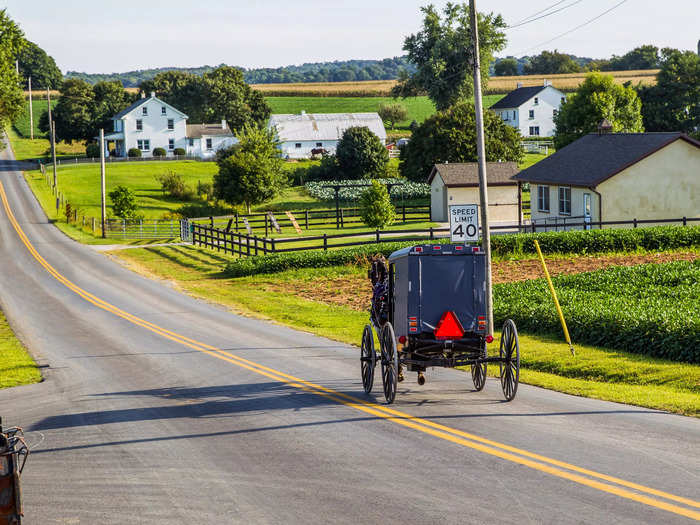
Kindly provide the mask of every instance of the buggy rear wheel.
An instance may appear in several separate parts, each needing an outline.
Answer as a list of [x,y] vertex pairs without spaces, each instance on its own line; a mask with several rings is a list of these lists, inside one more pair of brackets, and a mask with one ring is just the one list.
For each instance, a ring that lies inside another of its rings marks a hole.
[[395,335],[391,322],[387,322],[382,329],[380,341],[382,374],[383,388],[386,400],[388,404],[393,403],[397,391],[398,371],[398,354]]
[[487,363],[477,363],[472,365],[471,366],[471,373],[474,386],[476,391],[480,391],[483,390],[486,381]]
[[376,364],[376,355],[374,343],[374,336],[372,328],[368,323],[364,328],[361,346],[361,374],[364,390],[368,395],[372,391],[374,379],[374,371]]
[[503,360],[499,363],[500,369],[500,377],[502,388],[506,401],[511,401],[515,396],[518,388],[519,378],[520,356],[518,334],[515,324],[511,319],[507,319],[504,324],[501,335],[500,348],[500,358]]

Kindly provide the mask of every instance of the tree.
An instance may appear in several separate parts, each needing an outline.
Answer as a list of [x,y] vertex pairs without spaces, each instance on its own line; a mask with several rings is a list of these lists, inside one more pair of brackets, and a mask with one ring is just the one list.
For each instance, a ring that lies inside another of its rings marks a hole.
[[224,158],[217,159],[219,170],[214,176],[214,196],[231,204],[245,204],[248,214],[252,205],[264,202],[272,198],[279,193],[285,183],[284,169],[277,142],[272,132],[267,129],[249,126],[245,126],[237,135],[239,146],[232,155]]
[[[407,52],[409,61],[415,65],[417,69],[413,74],[404,71],[400,73],[398,82],[392,90],[392,95],[396,97],[408,97],[426,93],[435,104],[438,110],[443,110],[462,100],[473,97],[473,82],[470,65],[473,61],[468,3],[457,4],[448,2],[441,15],[432,4],[421,8],[424,17],[422,29],[417,33],[409,36],[405,39],[403,49]],[[503,49],[506,43],[506,37],[503,30],[506,26],[501,16],[491,13],[486,15],[478,14],[480,57],[482,65],[482,86],[488,83],[488,66],[493,60],[494,53]]]
[[355,126],[346,129],[336,147],[336,157],[340,173],[344,178],[353,179],[381,177],[386,176],[386,170],[389,160],[388,151],[379,138],[367,127]]
[[393,103],[389,104],[382,104],[379,106],[378,113],[382,120],[390,124],[391,129],[394,129],[395,124],[400,121],[406,120],[408,113],[406,107],[398,103]]
[[84,81],[76,79],[68,79],[62,84],[60,97],[52,114],[56,124],[56,139],[65,141],[69,143],[89,139],[95,135],[94,117],[95,97],[92,86]]
[[5,124],[16,119],[24,110],[25,102],[23,93],[20,87],[20,79],[16,72],[15,61],[26,42],[23,33],[19,27],[7,14],[7,10],[3,8],[0,12],[0,128]]
[[527,75],[538,74],[558,74],[578,72],[582,70],[579,64],[574,61],[570,55],[559,53],[556,49],[553,51],[544,51],[539,55],[531,57],[528,63],[526,63],[523,69],[523,73]]
[[371,228],[380,229],[390,225],[395,221],[396,215],[395,209],[391,202],[386,186],[375,180],[373,180],[370,187],[361,193],[359,205],[361,217],[364,223]]
[[28,78],[32,77],[32,87],[38,89],[58,89],[63,79],[63,75],[57,66],[54,59],[36,44],[30,41],[26,41],[26,44],[18,56],[20,73],[26,86],[28,82]]
[[152,79],[144,81],[139,85],[140,93],[150,95],[153,91],[161,99],[188,115],[189,121],[193,123],[197,122],[202,123],[206,122],[206,86],[201,77],[188,72],[180,71],[170,71],[156,74]]
[[684,52],[667,48],[662,50],[662,56],[661,69],[657,76],[657,84],[653,86],[639,86],[637,90],[642,103],[642,116],[645,129],[658,132],[665,131],[680,131],[691,133],[700,131],[700,57],[694,53],[689,51]]
[[655,69],[659,67],[660,59],[658,46],[650,45],[643,45],[632,50],[620,57],[613,55],[608,64],[609,71],[626,70],[636,70]]
[[[476,139],[476,122],[473,104],[462,103],[446,111],[440,112],[429,118],[416,128],[409,143],[402,148],[399,167],[401,175],[415,182],[425,182],[435,164],[446,162],[477,162]],[[486,161],[511,161],[520,162],[524,154],[520,143],[521,137],[518,130],[504,123],[501,118],[487,109],[484,114]]]
[[494,67],[495,76],[513,76],[518,75],[518,64],[516,59],[512,58],[505,58],[497,62]]
[[[135,101],[135,96],[128,93],[118,81],[104,81],[96,83],[93,87],[94,100],[91,110],[93,115],[92,120],[92,130],[89,135],[92,136],[97,133],[99,129],[111,130],[113,124],[111,118]],[[89,140],[89,136],[84,138]]]
[[111,201],[114,214],[118,217],[126,220],[130,220],[136,218],[136,214],[137,206],[134,192],[127,187],[119,185],[108,194]]
[[640,132],[644,131],[641,114],[641,103],[633,87],[615,84],[613,76],[594,72],[587,75],[586,80],[580,85],[575,94],[571,96],[562,104],[558,113],[554,118],[556,129],[554,139],[555,148],[559,149],[588,133],[596,131],[600,122],[605,118],[611,123],[613,132]]

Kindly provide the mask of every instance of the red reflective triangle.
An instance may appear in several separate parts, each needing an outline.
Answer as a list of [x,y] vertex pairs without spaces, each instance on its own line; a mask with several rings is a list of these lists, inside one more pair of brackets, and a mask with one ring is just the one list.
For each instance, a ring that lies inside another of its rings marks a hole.
[[435,337],[439,339],[460,339],[464,334],[464,330],[456,315],[451,311],[445,311],[443,314],[434,333]]

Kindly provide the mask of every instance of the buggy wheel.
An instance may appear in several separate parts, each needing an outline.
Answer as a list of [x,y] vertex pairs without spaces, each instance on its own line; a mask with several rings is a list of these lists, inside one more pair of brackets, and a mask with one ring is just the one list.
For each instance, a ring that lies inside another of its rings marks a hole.
[[374,371],[376,364],[376,356],[373,331],[370,325],[368,323],[364,328],[361,346],[361,374],[364,390],[368,395],[372,391],[374,379]]
[[486,381],[487,363],[478,363],[471,366],[471,373],[474,386],[476,391],[480,391],[483,390]]
[[500,357],[503,361],[499,362],[500,370],[500,377],[502,388],[506,401],[511,401],[515,396],[518,388],[519,378],[520,356],[518,334],[515,324],[511,319],[507,319],[503,326],[500,344]]
[[380,340],[382,373],[383,388],[386,400],[388,404],[393,403],[397,391],[398,371],[398,355],[395,334],[391,323],[387,322],[383,327]]

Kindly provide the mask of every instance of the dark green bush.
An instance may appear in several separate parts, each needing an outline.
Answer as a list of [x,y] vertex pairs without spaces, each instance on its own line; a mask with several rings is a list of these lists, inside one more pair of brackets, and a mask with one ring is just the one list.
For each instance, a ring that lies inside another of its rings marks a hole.
[[186,152],[184,148],[176,148],[173,150],[173,154],[176,156],[185,156],[186,154]]
[[141,151],[137,148],[132,148],[128,150],[128,157],[131,158],[138,158],[142,156],[142,155]]
[[86,157],[91,158],[95,158],[100,157],[100,148],[99,144],[95,143],[89,143],[86,147]]
[[164,148],[158,147],[153,150],[153,156],[156,157],[165,157],[166,155],[166,151]]

